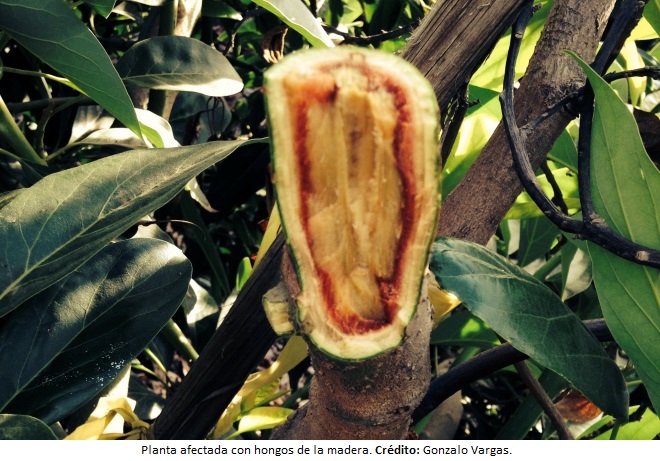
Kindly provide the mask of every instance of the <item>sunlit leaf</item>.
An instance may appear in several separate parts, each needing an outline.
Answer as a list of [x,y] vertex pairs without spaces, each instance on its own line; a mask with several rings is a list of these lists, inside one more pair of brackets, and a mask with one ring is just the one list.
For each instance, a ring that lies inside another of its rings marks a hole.
[[62,278],[83,263],[115,237],[150,212],[165,204],[179,192],[192,177],[224,158],[240,146],[252,141],[226,141],[169,149],[128,151],[68,170],[49,175],[33,186],[24,190],[0,210],[0,308],[0,316],[8,313],[30,297]]
[[[635,421],[625,424],[620,427],[616,436],[616,440],[652,440],[660,434],[660,418],[648,408],[643,414],[640,421]],[[594,438],[594,440],[609,440],[611,437],[612,431],[611,429]]]
[[[562,192],[562,196],[569,210],[569,214],[575,213],[580,207],[577,177],[567,167],[552,171],[555,179]],[[504,220],[513,219],[522,219],[543,216],[542,212],[527,193],[525,191],[519,195],[514,204],[509,210],[505,216]],[[552,199],[553,193],[552,186],[544,174],[537,176],[537,180],[545,194]]]
[[[583,62],[578,60],[594,89],[596,103],[593,121],[591,157],[591,191],[595,210],[613,229],[635,242],[656,249],[660,248],[660,173],[646,153],[634,118],[625,104],[616,95],[607,83]],[[622,259],[592,243],[588,245],[593,264],[594,279],[605,318],[615,339],[630,357],[645,385],[655,408],[660,408],[660,329],[660,270],[636,264]]]
[[190,91],[216,97],[226,96],[238,93],[243,87],[243,82],[227,59],[219,52],[201,41],[186,37],[174,36],[164,36],[147,39],[139,42],[130,48],[117,63],[117,70],[127,85],[165,90]]
[[73,11],[62,0],[0,0],[0,29],[8,33],[22,46],[76,85],[139,136],[140,130],[133,106],[127,92],[108,55],[93,34],[77,17]]
[[584,291],[590,286],[593,279],[592,276],[591,261],[587,253],[579,249],[569,240],[561,249],[562,281],[562,291],[561,298],[564,301]]
[[252,410],[241,418],[237,432],[233,433],[230,437],[233,438],[245,432],[250,432],[258,430],[271,429],[284,423],[293,411],[292,409],[280,407],[257,407]]
[[320,47],[334,47],[333,43],[321,25],[311,13],[305,4],[300,0],[253,0],[255,4],[260,6],[274,14],[281,20],[308,40],[313,46]]
[[660,34],[660,0],[649,0],[646,5],[644,9],[644,19],[646,19],[655,32],[656,37],[650,36],[650,34],[641,35],[641,39],[639,33],[632,36],[636,40],[657,38],[657,35]]
[[108,385],[153,338],[179,307],[187,288],[191,273],[191,264],[176,246],[154,239],[130,239],[107,246],[86,263],[60,282],[32,298],[5,318],[0,333],[0,361],[4,364],[0,371],[0,408],[5,407],[13,412],[31,414],[52,423],[69,414]]
[[539,281],[502,257],[478,245],[454,239],[440,238],[433,244],[430,268],[441,286],[456,294],[473,313],[489,324],[492,329],[518,349],[562,376],[606,412],[625,418],[627,414],[628,394],[623,377],[616,364],[608,357],[603,348],[577,317],[562,303],[558,296]]
[[57,438],[50,428],[43,422],[33,417],[26,415],[4,414],[0,414],[0,440],[57,440]]
[[[510,42],[510,28],[497,43],[487,59],[474,74],[470,82],[473,85],[497,91],[502,91],[503,78],[507,54]],[[516,78],[521,77],[524,73],[534,51],[535,45],[539,38],[549,11],[553,2],[548,2],[537,12],[536,12],[526,28],[522,41],[520,52],[516,64]]]

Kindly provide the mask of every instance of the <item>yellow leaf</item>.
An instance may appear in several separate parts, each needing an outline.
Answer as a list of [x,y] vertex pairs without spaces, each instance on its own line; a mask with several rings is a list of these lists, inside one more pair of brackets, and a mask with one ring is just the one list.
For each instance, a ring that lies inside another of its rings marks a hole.
[[442,289],[441,288],[435,279],[431,279],[429,283],[428,292],[429,299],[434,309],[433,319],[435,328],[445,316],[447,314],[456,307],[461,304],[461,300],[454,294]]
[[[129,402],[126,398],[122,397],[114,399],[103,397],[99,401],[97,407],[86,423],[80,426],[65,439],[70,440],[97,440],[120,439],[137,436],[141,439],[146,439],[150,426],[147,422],[141,421],[137,415],[133,412],[134,400]],[[119,433],[104,433],[111,422],[118,414],[123,420],[131,425],[132,431],[127,434]]]
[[227,438],[233,438],[244,432],[250,432],[258,430],[271,429],[284,423],[293,410],[287,408],[277,407],[259,407],[252,410],[248,414],[244,415],[239,424],[238,431],[232,434]]
[[212,437],[217,438],[228,431],[231,427],[233,423],[241,414],[241,406],[245,400],[249,398],[251,394],[255,393],[261,388],[273,382],[277,381],[286,373],[301,362],[307,355],[307,346],[301,336],[293,336],[289,340],[277,359],[268,369],[257,372],[250,375],[239,392],[237,394],[219,419]]

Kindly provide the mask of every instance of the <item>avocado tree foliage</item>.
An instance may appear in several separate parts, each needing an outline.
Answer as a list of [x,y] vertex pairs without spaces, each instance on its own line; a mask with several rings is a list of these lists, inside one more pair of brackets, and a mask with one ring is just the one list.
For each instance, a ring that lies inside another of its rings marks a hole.
[[[510,27],[527,1],[499,0],[475,13],[480,32],[461,23],[466,2],[380,1],[133,0],[129,1],[0,0],[0,438],[170,438],[306,436],[304,414],[316,397],[305,341],[273,333],[260,299],[278,282],[284,243],[270,179],[269,135],[264,102],[264,71],[298,50],[350,45],[400,53],[428,78],[440,108],[442,129],[442,202],[437,237],[430,249],[429,299],[435,313],[432,333],[411,322],[398,355],[414,354],[425,363],[393,379],[414,378],[422,403],[403,424],[421,437],[469,438],[656,437],[660,430],[656,412],[660,404],[660,272],[656,266],[629,261],[553,223],[522,187],[515,172],[499,104],[511,36]],[[657,2],[599,1],[537,1],[522,34],[517,62],[509,63],[510,77],[521,84],[514,94],[515,118],[526,136],[531,181],[565,217],[601,221],[623,238],[652,252],[660,249],[660,174],[657,169],[658,83],[644,71],[619,80],[598,75],[658,66],[660,15]],[[369,384],[353,362],[331,363],[342,371],[331,379],[348,376],[366,398],[358,405],[345,402],[345,410],[359,412],[388,400],[387,373],[372,376],[383,386]],[[394,214],[382,207],[373,222],[387,231],[393,228]],[[422,356],[405,345],[416,333],[421,338]],[[334,437],[368,436],[357,430],[327,432]],[[126,427],[108,425],[113,413],[123,416]],[[323,370],[325,358],[315,351],[313,366]],[[289,418],[288,429],[270,432]],[[451,415],[440,425],[437,414]]]

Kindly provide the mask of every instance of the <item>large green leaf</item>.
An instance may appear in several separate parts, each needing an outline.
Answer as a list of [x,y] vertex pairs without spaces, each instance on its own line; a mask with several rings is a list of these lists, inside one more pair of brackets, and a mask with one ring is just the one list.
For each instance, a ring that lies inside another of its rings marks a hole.
[[0,315],[4,315],[32,296],[54,283],[82,264],[111,240],[145,215],[165,204],[179,192],[191,178],[209,166],[223,159],[241,145],[255,141],[226,141],[169,149],[129,151],[48,176],[30,188],[24,190],[0,210]]
[[[660,418],[648,408],[643,414],[639,421],[630,422],[621,426],[616,436],[616,440],[654,440],[660,433]],[[610,440],[612,433],[612,429],[605,432],[594,438],[594,440]]]
[[490,325],[492,329],[518,349],[565,378],[588,398],[606,412],[622,418],[627,417],[628,395],[623,377],[617,366],[608,356],[595,338],[553,292],[533,277],[500,256],[478,245],[454,239],[440,238],[433,244],[430,267],[438,282],[445,289],[456,294],[472,312]]
[[50,428],[43,422],[33,417],[25,415],[4,414],[0,414],[0,440],[57,440],[57,438]]
[[311,13],[305,4],[299,0],[253,0],[253,2],[274,14],[290,27],[299,33],[309,41],[313,46],[320,47],[333,47],[334,45],[332,41],[321,25]]
[[162,36],[144,40],[131,47],[117,63],[117,70],[127,85],[165,90],[192,91],[210,96],[219,97],[235,94],[242,90],[243,82],[227,59],[219,52],[201,41],[186,37],[174,36]]
[[[634,117],[608,84],[584,63],[579,61],[593,87],[596,100],[593,122],[591,159],[592,195],[595,210],[613,229],[635,242],[656,249],[660,249],[660,173],[646,153]],[[648,391],[655,408],[660,408],[660,270],[638,265],[620,258],[590,243],[588,247],[593,263],[593,275],[605,318],[615,339],[631,358]]]
[[134,132],[140,136],[140,129],[131,100],[107,53],[89,29],[78,19],[73,11],[61,0],[0,0],[0,29],[11,35],[16,41],[41,60],[74,83],[83,91]]
[[50,424],[65,416],[87,401],[113,380],[133,358],[137,356],[174,314],[186,293],[192,270],[191,264],[178,248],[169,243],[154,239],[130,239],[107,246],[69,276],[35,296],[7,316],[0,330],[0,360],[3,364],[0,374],[0,409],[6,407],[11,412],[36,415]]

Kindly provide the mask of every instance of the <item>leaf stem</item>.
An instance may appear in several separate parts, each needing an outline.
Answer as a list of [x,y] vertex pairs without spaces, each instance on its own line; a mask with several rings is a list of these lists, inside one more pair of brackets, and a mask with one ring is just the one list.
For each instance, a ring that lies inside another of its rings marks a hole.
[[33,71],[20,69],[9,67],[3,67],[3,71],[9,73],[20,75],[30,76],[49,79],[57,82],[69,87],[82,94],[87,94],[77,86],[68,79],[50,74],[38,71]]
[[198,359],[199,355],[189,340],[177,324],[171,318],[161,331],[165,337],[187,361],[191,363]]
[[41,158],[30,144],[14,120],[5,103],[0,95],[0,138],[4,141],[6,145],[12,149],[17,157],[42,165],[46,165],[46,162]]

